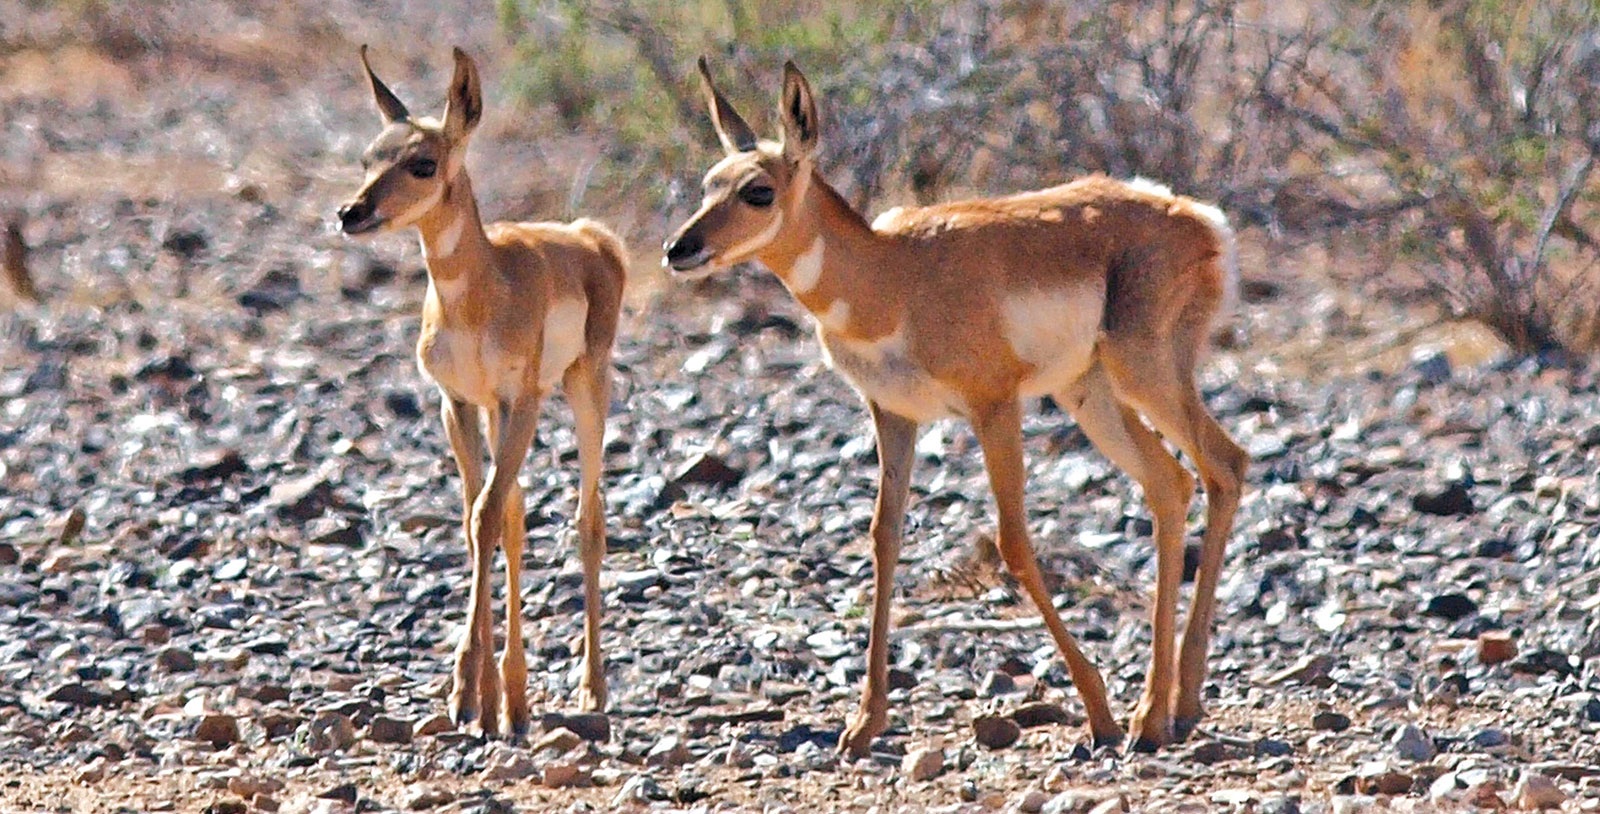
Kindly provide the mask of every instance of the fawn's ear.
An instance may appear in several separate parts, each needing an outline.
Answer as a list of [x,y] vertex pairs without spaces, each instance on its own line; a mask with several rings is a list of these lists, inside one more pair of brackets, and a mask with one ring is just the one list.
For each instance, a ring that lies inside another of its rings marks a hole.
[[696,61],[703,88],[711,114],[713,127],[726,152],[730,154],[754,149],[757,144],[757,137],[745,121],[718,90],[711,77],[707,59],[703,55]]
[[455,69],[447,95],[447,101],[443,121],[444,133],[453,141],[464,139],[475,128],[482,118],[483,108],[481,86],[475,62],[458,46],[454,51]]
[[376,75],[371,68],[367,57],[368,45],[362,44],[359,49],[360,58],[371,87],[376,104],[385,124],[409,118],[409,113],[406,107],[398,98]]
[[784,156],[795,163],[811,158],[818,145],[820,122],[816,104],[809,83],[791,60],[785,62],[782,94],[780,104],[780,118],[782,126],[782,146]]

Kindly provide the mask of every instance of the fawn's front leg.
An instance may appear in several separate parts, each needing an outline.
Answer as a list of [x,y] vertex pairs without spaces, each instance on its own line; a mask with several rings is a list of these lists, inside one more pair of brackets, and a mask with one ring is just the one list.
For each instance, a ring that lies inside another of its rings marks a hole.
[[872,740],[887,727],[888,657],[888,638],[891,625],[890,612],[894,586],[893,577],[901,546],[903,520],[914,458],[913,451],[918,424],[910,419],[888,412],[875,403],[869,403],[876,432],[880,470],[878,494],[870,531],[873,542],[874,581],[873,612],[869,635],[868,670],[859,709],[841,737],[838,746],[840,752],[852,758],[866,757]]
[[[489,552],[483,564],[486,574],[497,543],[505,548],[506,560],[506,605],[507,627],[505,649],[499,664],[499,672],[504,688],[506,734],[519,738],[528,731],[530,718],[526,695],[527,669],[521,622],[520,574],[524,544],[522,494],[517,478],[536,430],[540,398],[536,391],[500,406],[498,426],[492,436],[492,461],[487,483],[473,510],[474,531],[482,551]],[[499,705],[502,687],[480,682],[479,692],[484,711],[486,732],[490,728],[489,711]],[[489,634],[484,653],[487,669],[493,671],[493,638]],[[485,629],[489,617],[485,608]]]
[[443,391],[442,420],[461,477],[463,497],[463,528],[473,572],[469,596],[466,630],[457,648],[453,677],[453,687],[449,697],[449,714],[457,726],[464,726],[478,719],[481,712],[478,689],[483,662],[480,629],[485,621],[480,610],[487,601],[487,570],[480,572],[480,557],[472,521],[474,504],[483,487],[482,438],[479,409]]

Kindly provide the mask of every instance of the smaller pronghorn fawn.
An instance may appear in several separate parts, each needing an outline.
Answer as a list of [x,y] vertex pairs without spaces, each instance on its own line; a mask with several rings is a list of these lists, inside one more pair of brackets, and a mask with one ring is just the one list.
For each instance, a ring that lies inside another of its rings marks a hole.
[[[1034,602],[1066,661],[1096,743],[1115,743],[1124,733],[1111,714],[1100,673],[1082,653],[1055,610],[1030,546],[1025,511],[1020,399],[1049,394],[1070,411],[1097,448],[1141,484],[1153,514],[1157,560],[1152,663],[1131,725],[1136,749],[1153,750],[1191,729],[1199,717],[1217,579],[1249,460],[1207,411],[1196,388],[1194,372],[1215,316],[1228,299],[1237,277],[1233,235],[1221,211],[1148,182],[1124,183],[1098,176],[1031,193],[888,211],[869,224],[832,189],[814,167],[821,125],[811,88],[792,63],[786,65],[780,104],[782,142],[760,141],[714,85],[703,58],[700,69],[712,122],[727,155],[705,174],[703,204],[665,244],[665,263],[682,275],[706,273],[755,258],[772,270],[815,319],[826,358],[866,398],[875,426],[880,468],[879,491],[870,530],[874,548],[874,597],[867,676],[859,710],[840,739],[841,752],[861,757],[887,724],[889,610],[918,425],[943,416],[969,419],[982,449],[999,516],[998,549],[1006,565]],[[1158,430],[1195,461],[1207,494],[1206,527],[1194,599],[1179,649],[1175,641],[1175,617],[1183,565],[1183,531],[1195,480],[1163,445]]]
[[[529,727],[524,644],[521,629],[520,570],[525,538],[523,497],[517,476],[534,436],[542,398],[559,383],[573,409],[581,469],[577,524],[584,579],[584,670],[577,703],[586,710],[602,710],[607,700],[601,647],[599,572],[606,545],[600,489],[603,427],[609,404],[610,361],[624,283],[626,256],[622,242],[601,224],[583,218],[571,223],[482,223],[464,164],[469,136],[483,114],[480,84],[475,64],[458,47],[443,120],[414,116],[371,70],[364,45],[360,57],[385,127],[362,156],[366,176],[358,193],[337,213],[343,233],[357,235],[415,227],[420,231],[429,280],[417,353],[420,368],[442,391],[444,427],[462,478],[465,534],[473,565],[466,633],[456,653],[450,713],[459,726],[477,720],[485,734],[523,735]],[[497,545],[505,548],[507,642],[497,668],[490,605],[492,563]],[[484,432],[491,460],[486,474],[483,461]]]

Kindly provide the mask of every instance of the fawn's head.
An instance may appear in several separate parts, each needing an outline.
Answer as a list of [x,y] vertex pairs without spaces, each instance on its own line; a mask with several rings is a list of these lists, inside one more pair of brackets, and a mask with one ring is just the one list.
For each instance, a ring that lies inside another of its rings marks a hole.
[[359,54],[385,127],[364,151],[361,161],[366,174],[360,190],[337,211],[341,229],[347,235],[393,230],[412,225],[442,201],[449,185],[463,169],[469,135],[483,116],[481,88],[475,63],[459,48],[454,49],[455,69],[447,94],[445,112],[439,121],[426,117],[413,118],[405,106],[373,72],[367,58],[367,47],[362,44]]
[[703,201],[697,212],[666,241],[664,263],[681,276],[701,276],[750,259],[779,236],[785,223],[794,221],[810,179],[820,123],[810,85],[792,62],[786,62],[779,111],[783,138],[778,142],[758,140],[753,131],[714,85],[704,56],[697,62],[713,125],[727,155],[706,173],[703,183]]

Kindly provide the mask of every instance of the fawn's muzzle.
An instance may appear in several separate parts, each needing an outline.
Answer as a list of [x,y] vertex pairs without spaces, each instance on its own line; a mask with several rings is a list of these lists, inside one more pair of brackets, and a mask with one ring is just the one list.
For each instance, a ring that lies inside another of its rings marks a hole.
[[346,204],[339,209],[337,213],[342,231],[349,236],[373,230],[382,224],[375,216],[375,208],[370,202],[363,200],[357,200]]
[[687,271],[700,267],[710,260],[713,254],[704,244],[703,239],[693,233],[688,233],[668,242],[664,247],[667,262],[675,271]]

